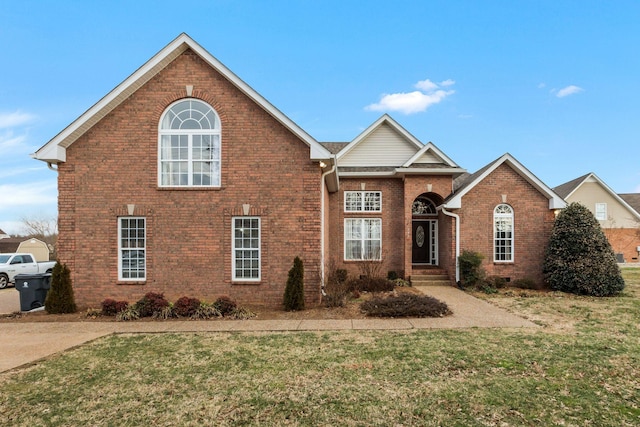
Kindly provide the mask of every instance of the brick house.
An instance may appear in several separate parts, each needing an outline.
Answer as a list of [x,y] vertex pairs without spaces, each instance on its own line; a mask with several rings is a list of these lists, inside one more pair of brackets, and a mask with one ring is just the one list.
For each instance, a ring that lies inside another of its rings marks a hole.
[[163,292],[171,301],[188,294],[209,301],[225,294],[246,304],[281,305],[287,273],[296,255],[305,262],[305,299],[310,306],[320,302],[322,285],[328,265],[358,274],[363,263],[377,262],[383,275],[392,270],[408,278],[434,271],[446,274],[452,284],[457,280],[456,255],[466,248],[484,253],[487,272],[505,277],[540,279],[542,256],[556,210],[565,206],[564,201],[508,153],[471,175],[431,143],[423,144],[386,114],[349,143],[319,143],[194,41],[183,33],[33,155],[57,170],[59,195],[59,259],[71,269],[77,304],[96,307],[105,297],[135,301],[148,291]]
[[619,262],[637,262],[640,251],[640,214],[634,205],[638,199],[638,194],[629,194],[623,195],[617,194],[603,181],[595,173],[589,173],[554,188],[556,192],[568,202],[578,202],[584,205],[594,214],[616,254]]

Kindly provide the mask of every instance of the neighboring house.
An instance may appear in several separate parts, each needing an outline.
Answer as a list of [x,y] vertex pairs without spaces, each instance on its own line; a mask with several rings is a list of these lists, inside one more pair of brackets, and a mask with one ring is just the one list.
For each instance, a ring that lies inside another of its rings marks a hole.
[[432,272],[445,272],[453,283],[457,280],[456,255],[466,249],[483,252],[488,273],[512,279],[529,277],[540,282],[544,250],[552,227],[555,211],[566,203],[508,153],[471,176],[431,142],[424,145],[386,114],[349,143],[319,143],[185,34],[181,35],[34,154],[35,158],[57,166],[59,195],[58,258],[71,269],[77,303],[83,306],[99,304],[105,297],[135,301],[148,291],[163,292],[171,300],[186,295],[210,301],[225,294],[246,304],[281,305],[288,272],[296,255],[305,261],[305,301],[310,305],[319,303],[327,267],[348,269],[352,276],[361,274],[367,264],[375,263],[384,276],[390,270],[409,278]]
[[0,230],[0,239],[4,239],[12,237],[11,236],[7,234],[1,229]]
[[[619,262],[637,262],[640,245],[640,213],[620,195],[616,194],[606,183],[593,173],[588,173],[553,189],[569,203],[578,202],[587,207],[594,215],[600,224],[612,247],[617,257]],[[627,195],[629,199],[635,202],[637,195]]]

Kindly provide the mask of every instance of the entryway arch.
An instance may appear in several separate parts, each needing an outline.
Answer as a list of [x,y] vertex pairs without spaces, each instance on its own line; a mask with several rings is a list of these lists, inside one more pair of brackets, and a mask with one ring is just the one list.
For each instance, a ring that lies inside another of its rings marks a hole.
[[443,201],[441,197],[434,193],[424,193],[415,198],[412,205],[412,264],[417,265],[438,265],[438,213],[436,209]]

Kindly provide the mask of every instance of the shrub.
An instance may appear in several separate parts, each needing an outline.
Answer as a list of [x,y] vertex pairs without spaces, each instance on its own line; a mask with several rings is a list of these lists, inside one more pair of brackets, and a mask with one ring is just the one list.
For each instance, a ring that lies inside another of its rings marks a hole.
[[345,305],[346,298],[349,292],[347,281],[348,276],[346,269],[336,269],[332,266],[335,264],[331,262],[327,269],[328,273],[326,278],[322,300],[324,307],[341,307]]
[[506,287],[508,282],[505,278],[497,276],[491,276],[487,277],[485,285],[488,285],[494,288],[499,289]]
[[184,296],[177,300],[174,304],[173,308],[176,315],[182,317],[189,317],[193,316],[198,308],[201,304],[200,300],[196,298],[192,298]]
[[461,286],[475,286],[484,278],[484,269],[481,267],[484,256],[477,252],[464,250],[458,258]]
[[446,304],[432,297],[424,295],[408,294],[399,294],[401,295],[381,298],[374,298],[361,304],[361,308],[368,316],[381,317],[442,317],[451,314],[451,312]]
[[394,283],[384,278],[362,277],[358,279],[353,279],[348,282],[348,289],[352,291],[369,292],[391,292],[394,288]]
[[231,318],[239,320],[244,320],[252,318],[256,316],[256,314],[248,309],[241,307],[235,307],[229,315]]
[[148,317],[152,316],[156,312],[161,312],[164,308],[169,306],[169,302],[165,299],[164,294],[160,293],[148,292],[136,303],[136,307],[141,318],[142,317]]
[[77,309],[75,302],[69,268],[64,264],[57,262],[54,267],[52,273],[50,287],[45,300],[45,310],[50,314],[55,314],[74,313]]
[[298,257],[295,257],[293,267],[289,270],[284,297],[284,306],[285,310],[290,311],[304,310],[304,268],[302,260]]
[[228,296],[220,296],[214,303],[214,307],[219,311],[221,316],[227,316],[231,314],[237,307],[237,303]]
[[213,304],[208,304],[203,302],[196,310],[190,318],[196,319],[200,319],[204,320],[222,316],[222,314],[218,308]]
[[171,304],[167,305],[169,306],[164,307],[158,311],[154,311],[151,316],[155,319],[158,319],[165,320],[176,317],[175,313]]
[[543,288],[542,284],[541,284],[530,278],[520,278],[522,279],[517,279],[511,282],[512,286],[517,288],[526,289],[539,290]]
[[396,271],[388,271],[387,276],[387,280],[394,281],[397,279],[398,279],[398,275]]
[[556,218],[545,256],[543,271],[545,278],[551,289],[566,292],[584,295],[599,296],[610,296],[618,294],[624,289],[625,284],[616,261],[615,255],[598,222],[590,211],[584,206],[578,203],[570,203]]
[[102,315],[109,316],[114,316],[118,313],[124,310],[128,307],[128,301],[117,301],[112,299],[106,298],[101,304],[101,311]]
[[119,321],[127,321],[136,320],[140,318],[141,317],[138,308],[134,305],[129,305],[125,310],[121,311],[116,314],[116,320]]

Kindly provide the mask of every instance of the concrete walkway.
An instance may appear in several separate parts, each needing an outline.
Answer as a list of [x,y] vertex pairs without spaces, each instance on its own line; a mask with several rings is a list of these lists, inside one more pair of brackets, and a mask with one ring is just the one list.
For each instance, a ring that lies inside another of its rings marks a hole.
[[[314,320],[254,320],[174,321],[116,322],[18,322],[14,323],[4,322],[0,324],[0,372],[31,364],[41,359],[80,345],[97,338],[111,334],[136,333],[193,332],[316,331],[347,330],[398,330],[421,329],[479,328],[523,328],[536,327],[535,324],[467,294],[453,287],[420,287],[422,292],[447,303],[454,315],[441,318],[382,319]],[[7,312],[19,311],[19,302],[17,307]]]

